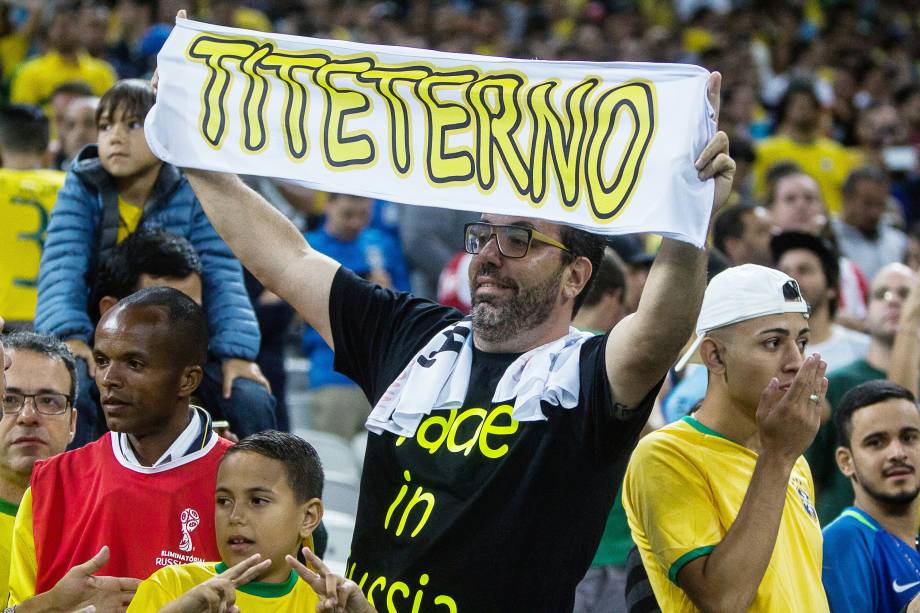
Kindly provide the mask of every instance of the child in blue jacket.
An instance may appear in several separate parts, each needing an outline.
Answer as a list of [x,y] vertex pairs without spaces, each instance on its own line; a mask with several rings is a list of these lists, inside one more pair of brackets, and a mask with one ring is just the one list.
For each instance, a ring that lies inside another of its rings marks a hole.
[[[99,144],[86,146],[74,160],[52,211],[39,272],[37,306],[34,323],[36,330],[63,338],[77,357],[84,359],[90,378],[94,370],[91,346],[94,330],[88,311],[88,299],[99,262],[119,242],[140,227],[160,228],[189,240],[202,261],[203,299],[210,331],[209,360],[220,365],[209,370],[222,379],[221,411],[231,422],[231,429],[242,436],[274,426],[274,401],[255,362],[260,342],[259,328],[243,283],[241,265],[212,227],[188,183],[177,168],[154,157],[146,143],[143,127],[144,118],[156,99],[149,82],[133,79],[120,81],[102,97],[96,115]],[[98,434],[96,408],[79,402],[78,445],[94,440]],[[84,401],[90,397],[82,392],[79,398]]]

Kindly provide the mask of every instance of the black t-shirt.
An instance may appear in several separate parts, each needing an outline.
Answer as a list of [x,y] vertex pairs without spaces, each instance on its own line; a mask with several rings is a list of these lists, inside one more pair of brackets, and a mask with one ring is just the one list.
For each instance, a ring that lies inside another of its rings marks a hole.
[[[586,340],[580,353],[580,397],[578,406],[569,410],[542,403],[548,421],[516,422],[510,416],[513,401],[492,404],[491,399],[499,379],[518,354],[491,354],[474,349],[470,384],[462,409],[433,411],[421,423],[414,438],[369,434],[352,549],[346,571],[381,611],[458,613],[571,611],[575,589],[593,558],[629,456],[650,411],[657,388],[634,410],[617,413],[610,396],[604,356],[605,336]],[[330,311],[336,369],[359,383],[373,405],[409,362],[434,335],[462,317],[456,310],[377,287],[340,267],[332,285]]]

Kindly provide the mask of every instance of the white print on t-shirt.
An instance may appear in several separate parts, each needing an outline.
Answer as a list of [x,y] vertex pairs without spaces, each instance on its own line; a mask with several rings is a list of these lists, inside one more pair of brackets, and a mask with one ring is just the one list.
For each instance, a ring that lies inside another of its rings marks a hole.
[[191,537],[191,533],[197,528],[200,522],[200,517],[197,511],[191,508],[187,508],[181,512],[180,520],[182,527],[182,539],[179,545],[179,549],[184,552],[190,552],[193,548]]

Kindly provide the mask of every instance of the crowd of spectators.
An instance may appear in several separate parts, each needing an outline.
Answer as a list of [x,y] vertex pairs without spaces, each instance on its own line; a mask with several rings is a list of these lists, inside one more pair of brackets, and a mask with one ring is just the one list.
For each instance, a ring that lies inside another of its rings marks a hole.
[[[865,381],[888,378],[918,397],[920,365],[920,2],[669,0],[195,0],[8,1],[0,2],[0,313],[12,330],[35,329],[60,336],[74,352],[80,421],[71,447],[94,441],[105,428],[93,375],[92,333],[101,316],[119,300],[150,285],[169,285],[204,305],[211,334],[202,385],[195,400],[235,437],[270,428],[325,431],[359,446],[370,406],[359,386],[334,370],[334,355],[321,336],[239,264],[211,227],[181,171],[153,158],[143,141],[142,119],[154,101],[149,79],[178,7],[205,22],[272,32],[465,53],[550,60],[686,62],[722,73],[721,129],[728,134],[737,169],[729,202],[715,217],[709,244],[709,275],[743,263],[775,267],[795,279],[811,309],[811,347],[826,359],[830,383],[822,428],[807,455],[815,481],[817,514],[826,525],[854,500],[849,477],[837,470],[833,416],[847,391]],[[462,228],[479,215],[318,192],[263,177],[245,177],[246,182],[294,223],[314,248],[382,287],[409,292],[466,311],[470,306]],[[576,325],[600,334],[637,309],[660,239],[652,235],[612,236],[597,289]],[[691,414],[707,391],[707,368],[692,364],[670,373],[658,397],[648,430]],[[618,495],[594,568],[610,568],[616,580],[604,579],[623,594],[630,538]],[[579,610],[607,610],[598,587],[579,595]]]

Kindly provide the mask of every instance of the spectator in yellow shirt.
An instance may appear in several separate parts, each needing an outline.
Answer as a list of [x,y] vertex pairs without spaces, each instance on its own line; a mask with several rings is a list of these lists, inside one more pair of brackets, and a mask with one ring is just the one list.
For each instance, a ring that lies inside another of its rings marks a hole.
[[58,191],[64,182],[65,172],[43,169],[45,151],[48,144],[49,126],[47,118],[40,108],[26,105],[15,105],[0,109],[0,156],[2,163],[0,170],[0,275],[0,314],[15,328],[24,327],[32,321],[37,303],[37,283],[40,259],[43,251],[46,230]]
[[78,2],[63,2],[54,9],[46,36],[47,52],[24,63],[11,79],[10,102],[43,105],[47,105],[56,86],[69,81],[83,81],[89,86],[93,94],[100,96],[114,84],[117,78],[114,69],[107,62],[91,57],[82,46],[79,29],[75,27],[79,17]]
[[838,212],[842,206],[840,189],[850,171],[857,166],[857,161],[849,151],[838,143],[821,135],[821,125],[822,107],[813,86],[809,82],[797,81],[790,84],[779,106],[778,126],[777,134],[761,141],[757,148],[754,170],[755,178],[755,191],[762,197],[765,192],[767,171],[780,162],[794,162],[807,174],[815,178],[820,187],[823,199],[832,213]]
[[809,466],[802,456],[820,426],[820,404],[827,388],[826,365],[817,354],[805,356],[809,333],[808,308],[797,283],[784,272],[748,264],[727,269],[713,278],[705,293],[693,343],[677,368],[698,352],[708,371],[708,388],[698,412],[643,437],[631,458],[623,485],[623,502],[635,542],[661,610],[671,612],[696,611],[829,611],[821,583],[822,543]]

